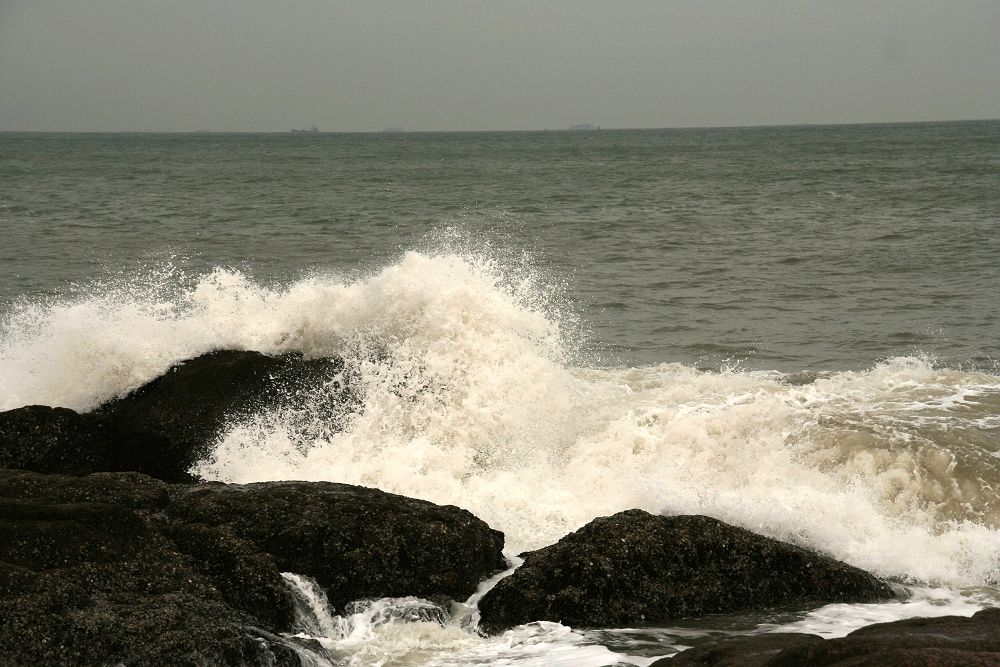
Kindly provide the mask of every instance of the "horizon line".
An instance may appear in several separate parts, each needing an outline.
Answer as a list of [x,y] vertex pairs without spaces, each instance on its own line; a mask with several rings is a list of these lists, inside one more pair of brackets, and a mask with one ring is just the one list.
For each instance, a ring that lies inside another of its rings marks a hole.
[[532,129],[424,129],[387,128],[378,130],[336,130],[298,131],[293,128],[282,130],[211,130],[207,129],[185,130],[163,129],[118,130],[12,130],[0,129],[0,134],[272,134],[281,135],[290,134],[311,136],[317,134],[442,134],[505,133],[532,133],[555,132],[592,133],[606,131],[710,130],[815,127],[867,126],[878,125],[908,125],[989,122],[1000,121],[1000,117],[935,120],[866,121],[771,123],[736,125],[689,125],[649,127],[610,127],[594,124],[589,127],[567,127]]

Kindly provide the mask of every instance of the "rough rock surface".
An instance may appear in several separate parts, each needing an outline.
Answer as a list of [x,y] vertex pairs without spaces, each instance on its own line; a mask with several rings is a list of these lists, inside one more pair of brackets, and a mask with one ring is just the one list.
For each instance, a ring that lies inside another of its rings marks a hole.
[[256,352],[229,350],[218,350],[184,362],[126,396],[100,406],[95,412],[110,418],[116,423],[162,436],[169,442],[173,469],[169,474],[157,476],[168,481],[184,481],[189,468],[207,453],[212,443],[230,419],[255,412],[263,407],[294,409],[302,405],[306,397],[321,393],[322,399],[309,401],[312,405],[325,405],[324,421],[326,429],[338,429],[345,414],[356,407],[344,383],[344,365],[341,359],[303,359],[301,354],[289,354],[273,357]]
[[174,481],[187,480],[186,467],[189,456],[178,450],[170,440],[157,432],[98,414],[81,414],[69,409],[44,406],[27,406],[0,413],[0,466],[37,472],[82,475],[100,471],[138,471]]
[[306,421],[309,425],[322,424],[322,429],[337,430],[358,405],[346,387],[343,361],[336,359],[304,360],[301,355],[289,354],[273,357],[250,351],[216,351],[185,362],[128,395],[100,406],[95,412],[82,414],[63,408],[28,406],[0,413],[0,467],[48,473],[83,475],[95,472],[136,471],[171,482],[194,482],[187,470],[206,454],[227,421],[266,407],[294,411],[306,403],[324,413]]
[[553,545],[526,554],[523,566],[501,581],[480,601],[481,627],[492,633],[526,622],[545,620],[583,627],[607,627],[656,622],[701,615],[788,605],[817,605],[835,602],[865,602],[894,597],[890,588],[871,574],[821,555],[702,516],[655,516],[638,509],[596,519]]
[[40,474],[19,470],[0,469],[0,498],[29,499],[59,504],[88,502],[123,505],[133,510],[143,510],[157,512],[164,509],[169,503],[169,485],[160,480],[138,473],[100,473],[79,477]]
[[811,634],[760,635],[727,640],[689,650],[653,663],[653,667],[716,665],[722,667],[742,665],[765,667],[797,667],[801,665],[896,667],[983,667],[1000,665],[1000,607],[981,611],[970,617],[947,616],[934,618],[916,618],[867,626],[838,639],[824,640]]
[[294,619],[294,606],[289,592],[273,559],[250,543],[235,537],[228,528],[176,522],[170,522],[158,527],[188,559],[192,569],[209,580],[230,607],[251,614],[262,627],[283,630],[290,628]]
[[294,603],[279,570],[290,570],[319,580],[338,604],[365,597],[415,596],[460,599],[474,592],[478,582],[503,567],[503,536],[465,511],[350,485],[300,482],[240,486],[217,484],[173,485],[136,473],[101,473],[79,477],[0,469],[0,664],[168,664],[295,665],[301,661],[287,639],[273,635],[293,628]]
[[155,433],[168,440],[172,470],[156,476],[169,481],[186,481],[187,470],[208,452],[209,447],[230,419],[256,411],[265,406],[272,408],[295,408],[307,394],[314,398],[308,402],[315,406],[324,406],[326,410],[322,420],[329,429],[339,428],[344,415],[356,407],[344,381],[344,365],[341,359],[322,359],[306,360],[299,354],[272,356],[250,351],[221,350],[209,353],[175,366],[164,374],[124,397],[102,405],[94,412],[109,417],[114,423],[145,432]]
[[768,664],[776,667],[788,667],[806,664],[847,666],[852,665],[955,667],[1000,666],[1000,607],[979,611],[972,618],[953,616],[930,618],[916,618],[864,627],[851,633],[845,637],[781,652]]
[[296,665],[300,662],[291,647],[257,636],[253,629],[258,620],[229,606],[210,580],[193,571],[188,560],[141,516],[123,506],[88,502],[63,504],[0,498],[0,661],[4,664],[205,664]]
[[475,592],[478,582],[506,566],[502,554],[503,536],[470,513],[453,506],[441,506],[368,488],[342,484],[318,482],[270,482],[244,485],[207,484],[176,487],[169,510],[170,515],[184,521],[226,526],[235,534],[271,555],[281,570],[309,575],[325,588],[331,603],[339,607],[350,601],[365,598],[407,596],[462,599]]

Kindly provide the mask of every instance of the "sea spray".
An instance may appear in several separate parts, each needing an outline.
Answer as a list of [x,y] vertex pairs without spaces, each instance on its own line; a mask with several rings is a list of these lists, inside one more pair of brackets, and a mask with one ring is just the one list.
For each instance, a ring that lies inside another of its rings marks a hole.
[[[996,581],[998,538],[994,488],[998,467],[967,468],[983,454],[960,434],[978,429],[975,405],[953,414],[949,431],[910,433],[890,425],[962,386],[992,393],[996,378],[935,370],[916,360],[895,360],[866,373],[839,375],[807,385],[788,384],[779,375],[732,372],[708,373],[677,365],[632,369],[550,369],[560,385],[554,395],[534,394],[536,418],[507,397],[508,388],[494,388],[488,371],[477,376],[468,369],[413,400],[367,401],[353,428],[320,441],[299,443],[280,424],[266,418],[237,425],[221,439],[213,456],[196,470],[206,477],[240,482],[272,478],[332,479],[370,485],[439,502],[461,504],[506,533],[509,554],[550,543],[594,517],[633,507],[673,513],[703,513],[829,554],[885,576],[960,584],[982,584]],[[492,430],[468,428],[488,414]],[[489,396],[480,403],[466,399],[469,395]]]
[[[543,358],[564,356],[559,320],[545,317],[545,298],[530,279],[512,282],[493,260],[449,254],[430,255],[408,252],[396,263],[372,275],[349,282],[333,277],[310,277],[279,288],[259,285],[239,271],[220,268],[196,279],[169,269],[152,273],[147,281],[133,277],[121,283],[97,283],[92,290],[62,299],[21,302],[5,316],[0,333],[0,410],[38,403],[88,410],[115,396],[122,395],[160,375],[172,365],[212,349],[250,349],[266,353],[300,352],[313,357],[349,352],[361,357],[394,350],[405,356],[407,346],[416,340],[431,341],[439,348],[460,340],[475,340],[489,330],[535,348]],[[465,334],[464,327],[474,327],[476,335]]]
[[574,666],[618,664],[648,665],[659,656],[724,637],[776,632],[808,632],[828,638],[841,637],[864,625],[910,618],[950,615],[970,616],[991,602],[980,595],[964,596],[946,589],[911,587],[907,590],[908,599],[876,604],[831,604],[806,613],[781,610],[751,614],[714,615],[711,619],[680,621],[669,627],[653,627],[575,630],[558,623],[542,622],[519,626],[498,636],[482,636],[467,622],[466,610],[474,610],[478,598],[509,571],[492,578],[464,604],[452,604],[459,613],[450,615],[430,602],[411,597],[358,601],[337,615],[326,600],[321,588],[311,578],[283,572],[296,603],[295,635],[289,640],[304,639],[317,641],[323,653],[299,647],[303,656],[318,665],[412,664],[444,667],[474,664],[515,664],[527,667],[558,665]]
[[280,479],[319,479],[354,483],[467,508],[506,534],[509,554],[548,544],[593,518],[633,507],[672,513],[703,513],[823,552],[888,577],[956,585],[995,585],[1000,571],[998,524],[1000,379],[995,374],[940,368],[922,357],[892,358],[866,371],[827,371],[805,380],[777,372],[701,371],[678,363],[629,368],[577,364],[567,327],[531,280],[512,280],[497,263],[482,257],[411,252],[376,273],[349,280],[316,276],[281,286],[260,286],[238,271],[222,270],[155,289],[121,287],[52,303],[22,304],[6,318],[0,338],[0,402],[6,409],[34,402],[86,410],[157,377],[172,365],[211,349],[230,348],[345,357],[361,405],[338,434],[309,423],[309,413],[290,416],[268,406],[234,421],[195,472],[208,479],[241,482]]

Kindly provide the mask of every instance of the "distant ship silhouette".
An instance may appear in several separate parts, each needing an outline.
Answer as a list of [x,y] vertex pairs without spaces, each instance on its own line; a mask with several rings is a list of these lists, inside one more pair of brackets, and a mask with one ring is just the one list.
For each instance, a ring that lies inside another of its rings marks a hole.
[[312,126],[308,129],[291,129],[290,131],[293,133],[318,133],[319,131],[316,126]]

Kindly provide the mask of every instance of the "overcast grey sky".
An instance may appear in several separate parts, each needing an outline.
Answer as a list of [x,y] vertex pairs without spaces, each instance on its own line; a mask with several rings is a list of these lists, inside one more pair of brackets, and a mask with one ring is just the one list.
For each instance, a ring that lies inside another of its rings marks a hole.
[[363,131],[398,126],[414,130],[536,129],[591,123],[607,127],[658,127],[938,120],[1000,117],[1000,0],[658,0],[492,0],[361,1],[271,0],[0,0],[0,130],[179,130],[280,131],[314,124],[327,131]]

